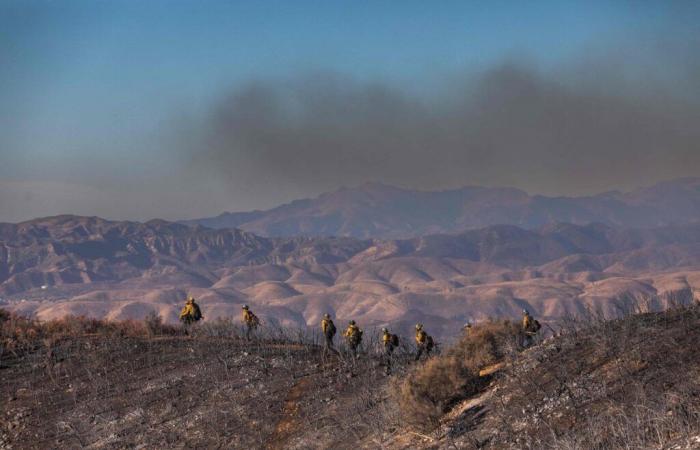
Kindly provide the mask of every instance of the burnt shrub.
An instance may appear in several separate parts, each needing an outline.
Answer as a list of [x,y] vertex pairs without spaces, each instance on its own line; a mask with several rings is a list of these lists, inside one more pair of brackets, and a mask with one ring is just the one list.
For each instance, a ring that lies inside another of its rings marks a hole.
[[173,335],[182,334],[182,329],[174,325],[164,323],[163,319],[156,311],[152,311],[145,317],[143,322],[149,335],[151,336],[164,335]]
[[480,392],[488,378],[480,376],[480,371],[488,366],[502,362],[506,357],[517,349],[519,326],[509,321],[490,321],[475,326],[454,345],[441,355],[432,358],[410,371],[406,378],[394,385],[392,391],[393,398],[402,412],[403,419],[408,424],[424,430],[433,428],[444,413],[456,402]]
[[17,356],[21,354],[34,346],[40,333],[40,328],[38,323],[34,320],[0,309],[0,357],[7,353]]

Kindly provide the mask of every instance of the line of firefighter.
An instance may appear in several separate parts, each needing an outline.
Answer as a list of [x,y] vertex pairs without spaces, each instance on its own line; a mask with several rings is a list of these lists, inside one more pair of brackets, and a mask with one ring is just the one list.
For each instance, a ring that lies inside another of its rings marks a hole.
[[[432,336],[428,335],[422,324],[415,324],[415,339],[417,350],[414,361],[419,361],[422,355],[429,356],[435,345]],[[196,303],[193,297],[189,297],[180,315],[180,320],[185,328],[185,333],[189,335],[190,326],[203,318],[200,308]],[[534,342],[534,337],[541,328],[540,323],[532,317],[527,310],[523,310],[522,326],[523,336],[522,347],[529,347]],[[359,355],[357,351],[362,341],[363,331],[359,328],[354,320],[350,320],[348,326],[343,334],[352,357],[355,358]],[[336,327],[329,314],[324,314],[321,324],[321,330],[324,337],[324,352],[338,353],[333,344],[333,340],[337,331]],[[386,359],[387,372],[390,371],[391,357],[394,351],[399,345],[398,335],[390,333],[387,328],[382,328],[382,342]],[[242,310],[242,321],[246,330],[245,337],[250,342],[252,334],[260,325],[260,320],[250,309],[248,305],[243,305]],[[463,327],[466,333],[471,332],[472,326],[469,322]]]

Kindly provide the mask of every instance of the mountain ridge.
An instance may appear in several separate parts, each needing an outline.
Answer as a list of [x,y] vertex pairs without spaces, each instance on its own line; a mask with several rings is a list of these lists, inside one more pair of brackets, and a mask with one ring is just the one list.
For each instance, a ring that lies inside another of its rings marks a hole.
[[367,183],[354,188],[343,188],[311,198],[297,200],[271,209],[246,212],[227,212],[214,217],[180,221],[186,224],[198,224],[213,228],[225,228],[236,227],[266,237],[309,236],[343,236],[363,238],[399,239],[439,233],[454,233],[493,225],[506,224],[532,229],[554,222],[564,222],[582,225],[597,222],[613,226],[648,228],[700,220],[700,178],[687,177],[659,183],[627,192],[609,191],[594,195],[577,197],[532,195],[518,188],[466,186],[461,188],[437,191],[410,190],[380,183]]

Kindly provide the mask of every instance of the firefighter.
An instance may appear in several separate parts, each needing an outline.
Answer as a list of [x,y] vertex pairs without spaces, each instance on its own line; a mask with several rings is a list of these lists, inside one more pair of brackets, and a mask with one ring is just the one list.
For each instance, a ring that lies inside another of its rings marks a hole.
[[344,334],[347,343],[350,351],[353,358],[357,358],[358,354],[357,352],[358,348],[361,344],[363,331],[357,326],[355,320],[350,320],[347,328]]
[[523,309],[522,327],[523,331],[527,331],[531,328],[532,322],[533,321],[532,317],[527,309]]
[[472,329],[473,327],[471,322],[466,322],[462,329],[463,333],[463,337],[467,337],[471,335]]
[[179,320],[182,322],[186,335],[189,335],[189,330],[192,325],[197,322],[203,318],[200,307],[192,296],[189,296],[186,301],[185,305],[182,310],[179,316]]
[[246,328],[246,340],[250,341],[253,331],[257,329],[260,324],[260,320],[258,318],[250,309],[248,305],[244,305],[242,308],[242,320]]
[[541,327],[540,323],[535,319],[531,316],[528,310],[524,309],[523,312],[522,325],[523,343],[523,347],[527,348],[532,345],[537,334]]
[[395,334],[391,334],[387,328],[382,328],[382,341],[384,348],[384,354],[386,358],[386,375],[390,374],[391,368],[392,357],[394,350],[398,347],[399,343],[399,337]]
[[330,351],[335,352],[333,341],[335,335],[337,330],[329,314],[325,313],[323,318],[321,322],[321,329],[325,339],[324,353]]
[[433,338],[424,331],[423,325],[419,323],[415,327],[416,330],[415,339],[417,347],[417,351],[415,361],[418,361],[424,352],[428,357],[433,348],[434,344]]

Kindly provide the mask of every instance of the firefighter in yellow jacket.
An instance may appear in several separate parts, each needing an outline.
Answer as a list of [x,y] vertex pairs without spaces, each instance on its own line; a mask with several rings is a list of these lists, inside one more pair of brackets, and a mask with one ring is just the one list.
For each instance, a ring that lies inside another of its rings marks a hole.
[[256,315],[251,311],[248,305],[244,305],[242,308],[242,320],[246,328],[246,339],[250,342],[252,332],[260,325],[260,321]]
[[419,323],[415,327],[416,331],[415,338],[417,348],[417,352],[415,357],[415,361],[418,361],[424,352],[428,357],[434,346],[433,338],[424,331],[423,325]]
[[462,331],[463,337],[468,337],[471,335],[473,327],[472,323],[468,321],[465,324],[463,327]]
[[323,318],[321,322],[321,329],[324,336],[325,341],[324,352],[335,351],[333,344],[333,340],[337,330],[329,314],[325,313]]
[[537,334],[541,327],[540,323],[531,316],[529,312],[525,309],[523,312],[522,324],[523,346],[526,348],[532,345]]
[[357,326],[355,320],[350,320],[348,326],[343,335],[345,338],[352,356],[355,358],[358,356],[357,352],[358,348],[361,344],[363,331]]
[[193,297],[189,296],[186,301],[186,303],[181,312],[179,316],[179,319],[183,324],[185,330],[185,334],[189,334],[189,329],[191,325],[203,318],[199,305],[195,301]]
[[384,348],[384,352],[386,359],[386,372],[388,375],[391,371],[391,365],[393,352],[397,348],[399,344],[399,340],[397,334],[391,334],[387,328],[382,328],[382,341]]
[[523,331],[529,331],[532,325],[533,320],[531,315],[530,315],[528,310],[524,309],[523,311],[522,326]]

